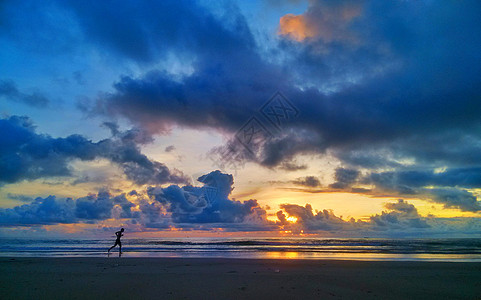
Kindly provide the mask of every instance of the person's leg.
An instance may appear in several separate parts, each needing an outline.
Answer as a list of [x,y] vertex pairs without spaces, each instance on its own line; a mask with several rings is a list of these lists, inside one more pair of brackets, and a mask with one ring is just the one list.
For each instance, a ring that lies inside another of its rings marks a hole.
[[122,246],[120,240],[118,244],[119,246],[119,254],[122,253],[122,249],[121,251]]
[[117,244],[117,242],[115,242],[115,244],[107,251],[110,252]]

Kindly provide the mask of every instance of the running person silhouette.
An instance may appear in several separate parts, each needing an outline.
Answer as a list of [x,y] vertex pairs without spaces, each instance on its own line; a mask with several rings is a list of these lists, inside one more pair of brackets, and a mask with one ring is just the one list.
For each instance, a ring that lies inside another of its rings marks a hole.
[[122,252],[121,251],[122,244],[121,246],[121,243],[120,238],[123,236],[124,228],[121,228],[121,230],[116,232],[115,231],[116,239],[115,243],[108,251],[109,254],[111,249],[112,250],[116,245],[119,245],[119,257]]

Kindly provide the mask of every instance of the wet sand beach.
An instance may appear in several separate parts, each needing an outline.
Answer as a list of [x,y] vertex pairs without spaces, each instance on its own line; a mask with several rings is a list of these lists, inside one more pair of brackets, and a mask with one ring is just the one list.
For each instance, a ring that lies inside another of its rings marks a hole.
[[115,257],[103,258],[6,258],[0,258],[0,293],[2,299],[481,299],[481,263],[377,261],[294,260],[201,258],[122,258]]

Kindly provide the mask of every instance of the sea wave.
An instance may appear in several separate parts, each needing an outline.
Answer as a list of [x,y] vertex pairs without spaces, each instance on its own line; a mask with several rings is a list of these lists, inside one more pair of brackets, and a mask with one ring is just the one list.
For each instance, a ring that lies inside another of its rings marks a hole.
[[[237,239],[228,238],[216,239],[146,239],[132,238],[122,240],[124,253],[128,256],[204,257],[209,256],[223,257],[256,258],[319,258],[376,259],[390,257],[394,259],[410,259],[467,260],[481,260],[481,239],[476,238],[466,239],[335,239],[293,238]],[[111,245],[112,240],[88,239],[43,239],[39,240],[27,239],[0,239],[0,256],[103,256]]]

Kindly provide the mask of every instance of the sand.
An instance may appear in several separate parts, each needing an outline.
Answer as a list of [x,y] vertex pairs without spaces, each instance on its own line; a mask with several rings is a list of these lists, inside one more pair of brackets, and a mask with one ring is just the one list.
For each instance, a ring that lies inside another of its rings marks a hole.
[[212,258],[111,258],[0,258],[0,299],[7,299],[481,299],[481,263],[416,262],[354,261],[222,259]]

